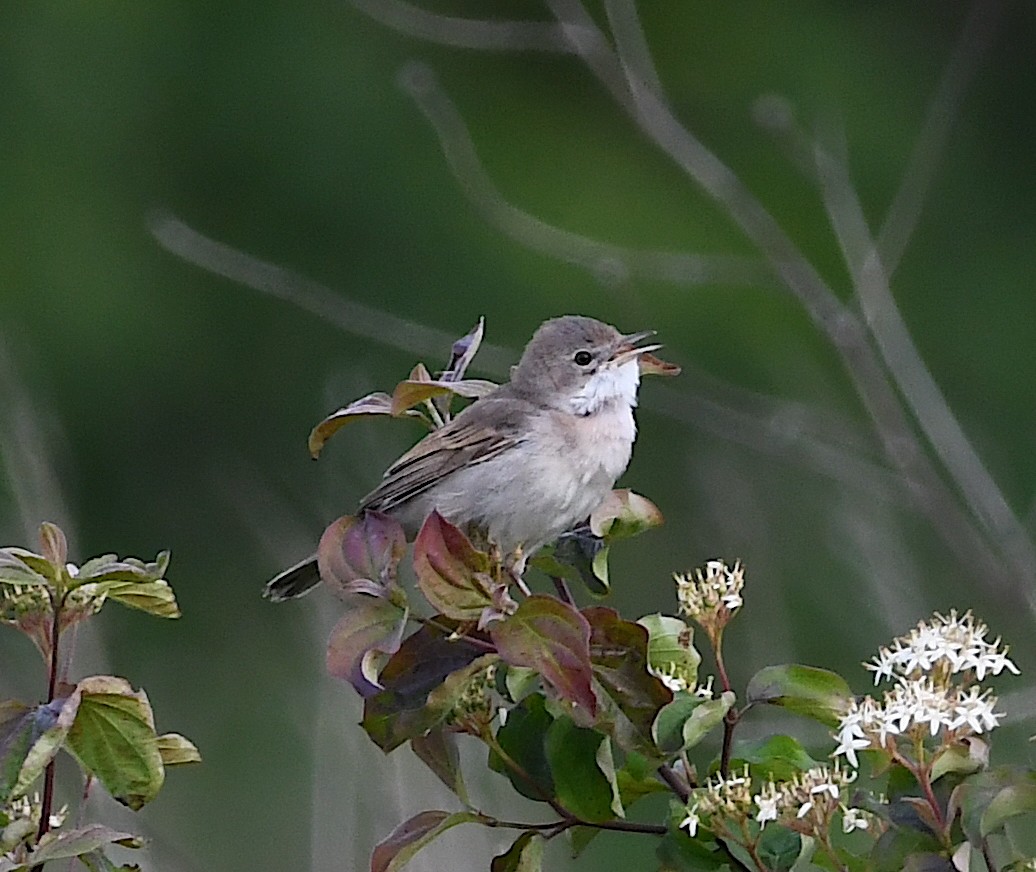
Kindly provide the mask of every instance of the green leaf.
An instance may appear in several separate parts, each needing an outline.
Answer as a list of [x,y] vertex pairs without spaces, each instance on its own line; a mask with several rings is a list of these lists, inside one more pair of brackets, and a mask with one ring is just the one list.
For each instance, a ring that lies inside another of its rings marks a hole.
[[539,673],[530,668],[507,665],[504,671],[504,687],[510,700],[517,703],[531,692],[536,689],[540,682]]
[[104,593],[108,599],[159,617],[174,619],[181,616],[172,587],[164,580],[139,582],[120,580],[103,580],[78,586],[84,590],[88,587],[95,589],[97,593]]
[[369,697],[383,689],[378,678],[378,670],[382,660],[399,650],[409,611],[400,608],[386,599],[357,595],[330,633],[326,650],[326,669],[330,675],[349,682],[361,696]]
[[554,796],[553,779],[545,748],[545,737],[554,720],[547,710],[544,695],[537,693],[527,697],[510,711],[504,724],[499,727],[495,738],[497,743],[506,756],[520,768],[525,777],[516,773],[506,760],[497,754],[495,750],[490,751],[489,766],[492,770],[506,775],[518,793],[533,800],[543,801]]
[[580,728],[568,717],[560,717],[547,730],[544,746],[555,789],[555,797],[560,804],[581,820],[598,823],[614,819],[616,815],[612,807],[614,781],[603,771],[598,757],[601,746],[608,741],[606,737],[591,729]]
[[31,708],[15,702],[4,703],[0,708],[0,807],[10,799],[24,795],[54,757],[65,741],[74,720],[80,701],[80,694],[76,690],[69,697],[56,699],[50,703]]
[[[698,838],[691,839],[685,831],[679,829],[671,822],[669,831],[659,842],[656,852],[659,862],[659,872],[732,872],[732,867],[726,854],[715,841]],[[682,804],[680,814],[684,813]],[[738,869],[747,868],[739,865]]]
[[445,520],[437,511],[433,511],[421,527],[414,544],[413,564],[419,587],[431,605],[445,616],[464,621],[477,621],[485,610],[494,607],[492,591],[496,584],[489,575],[490,563],[488,555],[475,549],[463,532]]
[[960,807],[962,829],[971,841],[978,844],[989,835],[1000,830],[1010,818],[1028,812],[1036,811],[1036,774],[1030,770],[1014,766],[1001,766],[967,777],[955,790],[953,802]]
[[570,842],[572,859],[577,859],[594,838],[602,832],[599,828],[584,826],[577,826],[569,829],[568,832]]
[[469,800],[461,769],[455,734],[447,731],[440,725],[429,730],[426,734],[412,738],[410,744],[417,757],[453,792],[457,795],[466,806],[470,806]]
[[335,521],[325,529],[317,549],[317,555],[321,579],[339,596],[360,593],[385,597],[396,579],[397,568],[406,553],[406,536],[399,522],[381,512],[365,511],[359,516],[347,515]]
[[870,853],[870,868],[875,872],[903,872],[906,866],[907,858],[914,854],[939,851],[940,844],[932,834],[906,828],[892,827],[883,833],[878,839]]
[[421,735],[441,720],[442,714],[427,711],[429,694],[443,683],[449,675],[466,667],[485,653],[485,648],[461,638],[453,640],[448,638],[453,627],[449,625],[440,628],[425,625],[406,639],[382,670],[379,679],[385,689],[365,699],[362,725],[373,741],[384,751],[390,751],[416,736]]
[[763,779],[779,781],[790,780],[795,774],[821,765],[819,761],[813,759],[796,739],[785,735],[772,735],[759,740],[735,743],[730,768],[735,771],[740,770],[745,764],[749,764],[752,775]]
[[201,756],[196,746],[184,736],[176,733],[168,733],[157,737],[157,744],[163,767],[167,767],[201,762]]
[[645,627],[648,633],[648,645],[647,649],[648,663],[654,669],[666,670],[675,665],[681,674],[687,676],[689,682],[697,680],[697,673],[701,660],[701,655],[693,645],[693,628],[687,625],[682,619],[655,613],[641,618],[636,622]]
[[77,713],[67,738],[68,747],[87,770],[97,777],[113,797],[136,811],[156,796],[164,780],[164,771],[150,705],[143,691],[134,692],[126,680],[109,676],[94,676],[81,681],[77,687],[81,697]]
[[351,403],[347,406],[339,409],[325,418],[313,428],[308,439],[308,446],[311,456],[317,459],[328,439],[342,427],[359,419],[374,416],[392,416],[392,400],[385,392],[374,392]]
[[660,709],[672,700],[672,694],[659,679],[647,672],[649,633],[643,625],[625,620],[612,608],[592,607],[582,611],[591,628],[590,653],[593,674],[603,693],[602,706],[608,708],[607,714],[602,714],[598,727],[613,736],[620,747],[649,755],[653,750],[652,725]]
[[563,700],[580,708],[591,716],[596,715],[597,705],[591,684],[592,672],[589,647],[590,626],[585,617],[568,604],[549,596],[533,595],[525,599],[513,614],[491,625],[490,634],[502,657],[509,664],[535,669]]
[[99,824],[92,824],[79,829],[47,833],[31,853],[26,862],[28,866],[56,860],[76,858],[113,844],[129,848],[140,848],[143,844],[143,840],[134,834],[118,831]]
[[662,513],[650,500],[628,489],[618,489],[612,491],[590,516],[590,529],[593,534],[605,538],[610,542],[618,539],[632,537],[664,523]]
[[735,695],[731,692],[724,692],[719,698],[708,700],[700,698],[689,692],[680,692],[674,695],[674,700],[660,711],[653,726],[653,735],[658,746],[663,752],[670,754],[693,747],[699,743],[707,733],[722,723],[724,717],[735,701]]
[[750,680],[747,690],[747,699],[750,704],[766,703],[783,707],[793,712],[810,717],[832,727],[837,725],[841,717],[848,709],[854,695],[845,680],[834,672],[814,667],[792,664],[764,667]]
[[542,868],[544,838],[534,831],[526,831],[520,835],[505,853],[494,857],[491,863],[491,872],[541,872]]
[[669,788],[660,781],[656,774],[658,770],[657,761],[635,752],[628,752],[623,765],[616,773],[616,779],[622,804],[627,808],[644,796],[660,792],[668,792]]
[[768,826],[763,829],[757,849],[759,856],[763,861],[766,868],[772,872],[789,872],[798,860],[802,849],[801,839],[799,834],[780,826]]
[[605,540],[591,533],[588,525],[563,533],[553,544],[541,549],[533,556],[530,565],[547,574],[584,584],[591,593],[598,596],[609,594],[608,557],[609,547]]
[[486,823],[492,820],[480,814],[469,812],[424,811],[404,822],[394,829],[390,835],[376,846],[372,855],[370,868],[371,872],[398,872],[423,848],[448,830],[458,825],[470,822]]
[[26,586],[37,586],[48,587],[56,580],[57,574],[54,566],[44,557],[17,547],[0,548],[0,583],[8,583]]

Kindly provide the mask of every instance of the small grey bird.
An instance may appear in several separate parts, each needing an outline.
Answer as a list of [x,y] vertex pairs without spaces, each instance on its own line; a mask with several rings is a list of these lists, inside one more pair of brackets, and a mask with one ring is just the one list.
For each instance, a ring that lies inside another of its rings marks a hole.
[[[482,529],[504,554],[520,552],[526,557],[586,519],[603,500],[629,463],[636,431],[633,414],[640,379],[639,356],[657,350],[660,345],[637,345],[654,331],[622,335],[612,326],[588,317],[564,315],[541,324],[511,372],[511,381],[472,403],[446,425],[430,433],[388,468],[380,485],[360,502],[359,511],[376,510],[397,519],[411,539],[433,509],[458,527],[471,525]],[[311,557],[279,574],[267,584],[263,594],[274,602],[302,595],[320,581],[316,558]]]

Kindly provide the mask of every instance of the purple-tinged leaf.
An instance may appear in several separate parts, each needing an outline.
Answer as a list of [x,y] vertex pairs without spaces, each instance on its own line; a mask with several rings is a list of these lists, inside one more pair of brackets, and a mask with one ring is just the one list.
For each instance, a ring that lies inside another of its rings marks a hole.
[[766,667],[757,672],[749,682],[746,695],[750,704],[765,703],[780,706],[796,713],[813,718],[830,727],[836,726],[853,701],[853,693],[843,678],[836,673],[819,668],[794,664],[785,664]]
[[311,456],[316,460],[328,439],[344,426],[359,419],[374,416],[392,416],[392,399],[385,392],[374,392],[355,401],[329,415],[314,427],[309,436],[308,445]]
[[80,694],[76,690],[70,696],[56,699],[50,703],[30,708],[16,702],[7,702],[0,706],[0,806],[10,799],[23,795],[41,774],[63,745],[74,720],[80,701]]
[[570,718],[560,716],[548,729],[545,739],[545,751],[553,779],[556,800],[566,809],[581,820],[598,823],[614,819],[616,815],[613,805],[614,765],[609,766],[610,772],[605,771],[601,761],[611,762],[610,746],[606,758],[602,758],[601,747],[609,742],[608,738],[595,730],[578,727]]
[[413,737],[410,744],[415,754],[451,791],[455,793],[466,806],[470,806],[461,768],[455,733],[448,732],[440,725],[433,728],[423,735]]
[[39,538],[43,555],[55,568],[64,568],[68,561],[68,550],[66,537],[62,530],[56,525],[49,522],[43,522],[40,527]]
[[386,599],[370,597],[356,597],[334,627],[327,642],[326,667],[329,674],[349,682],[362,697],[373,696],[382,689],[378,679],[379,662],[399,650],[407,620],[408,612]]
[[498,586],[489,575],[490,563],[488,555],[476,549],[462,531],[445,520],[437,511],[433,511],[425,521],[414,542],[413,564],[419,587],[431,605],[443,615],[457,620],[477,621],[485,609],[493,609],[495,605],[493,591]]
[[590,625],[584,616],[571,606],[549,596],[535,595],[527,598],[520,604],[516,612],[491,626],[490,634],[503,659],[510,664],[535,669],[562,699],[593,717],[597,711],[597,702],[591,685],[592,671],[590,656]]
[[595,535],[606,538],[610,541],[637,535],[647,530],[661,525],[664,521],[662,513],[650,500],[628,489],[618,489],[610,492],[590,516],[590,530]]
[[505,853],[494,857],[491,863],[490,872],[541,872],[545,840],[540,834],[534,831],[526,831],[520,835]]
[[448,830],[457,825],[470,822],[487,823],[493,820],[477,813],[467,812],[424,811],[401,824],[385,839],[376,846],[371,858],[370,872],[399,872],[421,849]]
[[338,596],[360,593],[386,597],[396,578],[397,568],[406,551],[405,533],[399,523],[385,514],[374,511],[365,511],[360,516],[348,515],[340,518],[327,527],[322,536],[317,551],[317,556],[321,578]]
[[647,754],[653,751],[651,727],[660,709],[672,700],[672,694],[659,679],[648,672],[648,631],[638,623],[626,621],[613,609],[593,606],[581,612],[591,626],[590,651],[593,674],[604,694],[600,701],[608,713],[602,713],[597,728],[610,734],[621,748]]
[[462,380],[467,369],[479,348],[484,334],[485,321],[484,317],[480,317],[478,322],[470,332],[454,342],[451,349],[451,355],[448,365],[441,375],[441,380],[447,382],[454,382]]
[[450,638],[456,625],[443,619],[443,627],[424,626],[407,638],[381,671],[379,679],[385,689],[365,699],[363,727],[374,742],[386,752],[417,736],[422,735],[442,720],[448,712],[429,709],[429,695],[446,682],[449,675],[464,669],[490,649],[488,644],[470,641],[464,637]]

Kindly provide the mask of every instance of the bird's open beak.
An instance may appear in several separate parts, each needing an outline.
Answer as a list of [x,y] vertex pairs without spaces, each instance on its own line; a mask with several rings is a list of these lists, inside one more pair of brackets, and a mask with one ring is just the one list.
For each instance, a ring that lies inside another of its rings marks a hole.
[[609,360],[610,367],[619,367],[631,360],[635,359],[642,355],[661,349],[661,344],[637,345],[642,341],[654,336],[657,331],[648,330],[621,336]]

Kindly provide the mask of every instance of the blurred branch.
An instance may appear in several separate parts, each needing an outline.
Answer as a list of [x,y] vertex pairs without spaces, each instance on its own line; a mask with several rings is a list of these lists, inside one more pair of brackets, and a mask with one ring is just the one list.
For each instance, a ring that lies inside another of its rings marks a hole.
[[991,45],[1005,6],[1003,0],[976,0],[962,30],[960,37],[927,110],[925,120],[908,165],[878,235],[877,250],[888,277],[894,274],[915,228],[951,128],[956,118],[960,102],[978,67],[979,63]]
[[1036,554],[1026,532],[973,448],[916,348],[892,295],[887,276],[845,163],[819,144],[815,148],[817,169],[827,211],[851,274],[854,288],[872,335],[909,408],[972,511],[1028,587],[1036,580]]
[[[436,359],[451,346],[455,336],[340,296],[326,286],[279,266],[268,263],[200,233],[167,211],[157,209],[149,216],[148,225],[153,236],[166,250],[187,261],[231,280],[289,302],[342,329],[347,333],[374,341],[385,346]],[[488,372],[506,372],[514,357],[507,349],[484,342],[480,348],[480,362]]]
[[586,269],[605,284],[620,284],[632,278],[646,278],[686,285],[743,285],[776,287],[774,276],[758,259],[729,256],[711,256],[677,252],[647,251],[611,245],[550,225],[509,203],[495,186],[479,159],[468,129],[454,103],[441,87],[433,72],[422,64],[411,62],[400,72],[399,83],[414,100],[435,131],[451,171],[471,203],[487,221],[508,236],[528,248]]
[[552,22],[524,21],[502,21],[462,18],[433,13],[401,0],[349,0],[353,5],[373,19],[399,32],[431,42],[452,47],[510,51],[535,51],[559,53],[568,53],[570,49],[569,40],[564,28]]

